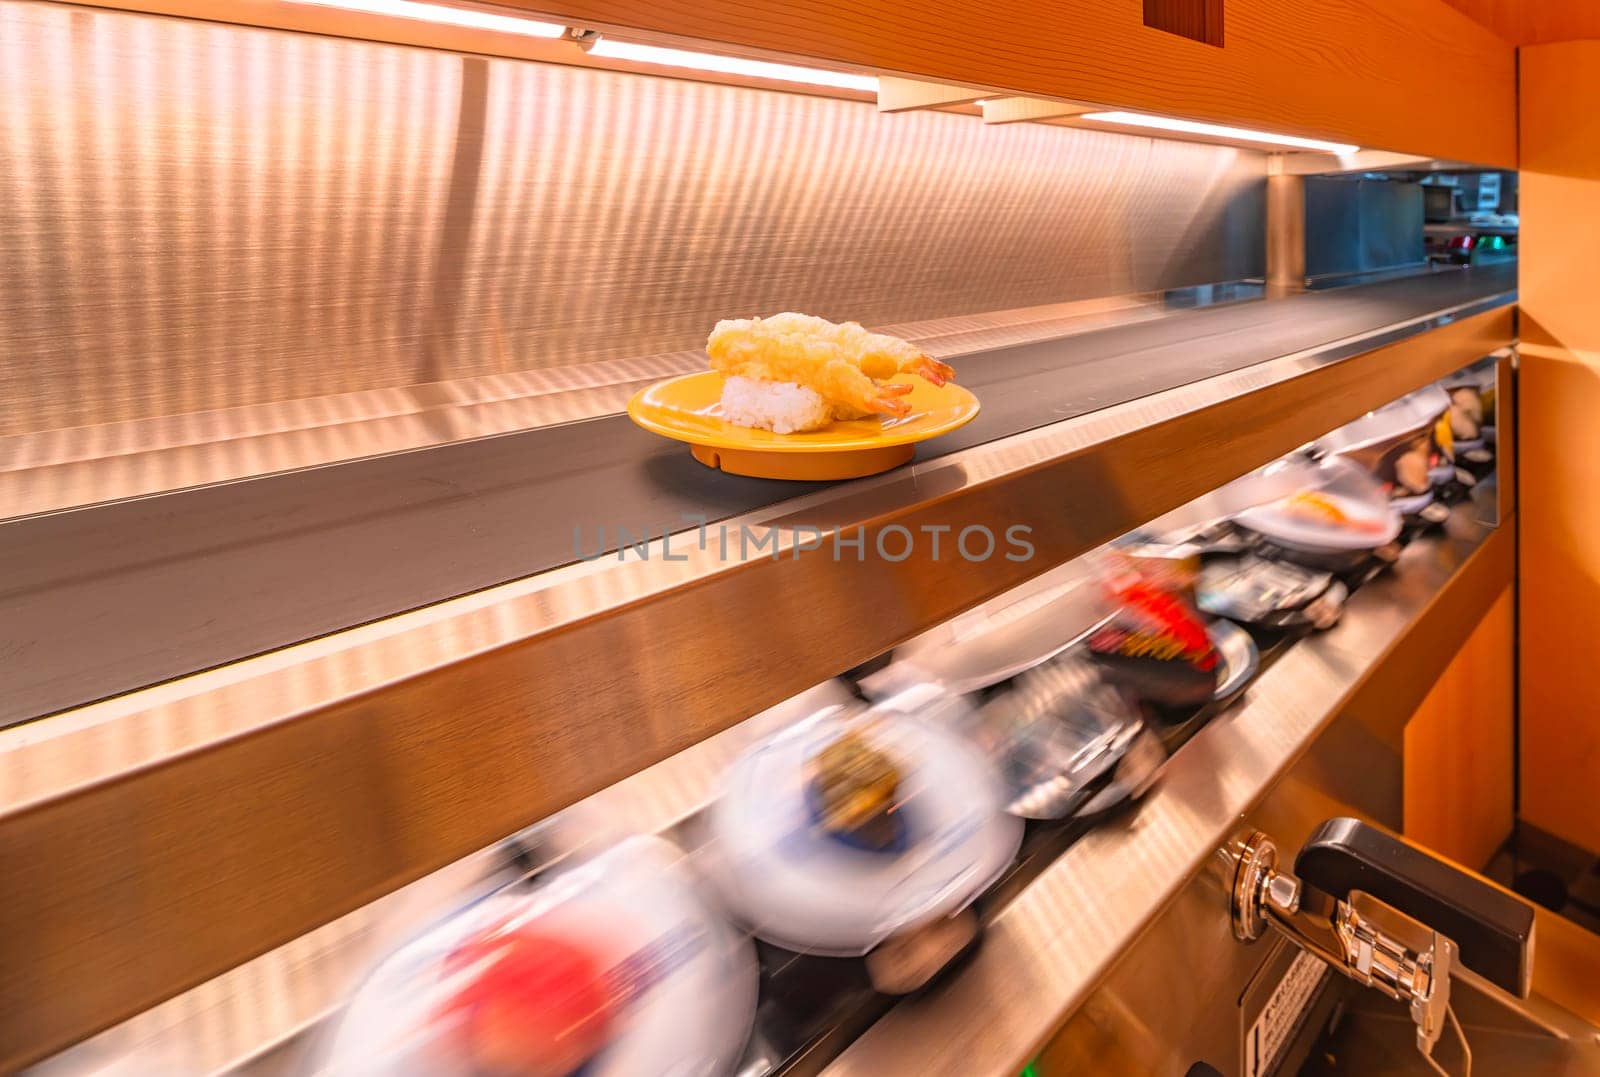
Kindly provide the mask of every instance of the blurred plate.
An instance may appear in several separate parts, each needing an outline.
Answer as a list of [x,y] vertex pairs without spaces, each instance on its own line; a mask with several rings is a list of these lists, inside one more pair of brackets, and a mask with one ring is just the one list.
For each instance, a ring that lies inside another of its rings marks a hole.
[[446,972],[446,958],[479,932],[510,917],[569,939],[614,963],[607,977],[628,984],[633,992],[616,1017],[617,1026],[603,1049],[581,1067],[584,1077],[628,1077],[642,1073],[726,1074],[737,1064],[754,1021],[758,974],[753,947],[703,901],[681,851],[662,839],[638,835],[528,891],[520,886],[505,887],[449,916],[382,961],[357,990],[336,1028],[320,1073],[393,1077],[423,1073],[443,1077],[476,1077],[472,1064],[451,1042],[454,1025],[436,1017],[442,1005],[462,984],[459,972]]
[[1102,787],[1073,814],[1078,818],[1084,819],[1113,810],[1130,801],[1143,796],[1154,783],[1167,759],[1167,753],[1160,739],[1147,727],[1142,726],[1139,732],[1119,761],[1110,781]]
[[953,431],[971,421],[979,413],[980,403],[970,391],[952,382],[938,387],[912,375],[888,380],[913,386],[905,399],[913,410],[905,417],[836,421],[825,429],[808,433],[780,434],[738,426],[722,418],[720,402],[724,375],[715,371],[702,371],[661,382],[637,392],[628,403],[628,414],[636,424],[653,433],[688,443],[695,458],[708,466],[753,477],[812,481],[855,478],[884,471],[910,460],[916,443]]
[[1235,518],[1239,524],[1286,548],[1318,552],[1374,549],[1394,541],[1401,531],[1401,516],[1386,500],[1375,502],[1319,491],[1357,525],[1324,524],[1298,516],[1287,508],[1287,498],[1243,510]]
[[1201,610],[1211,615],[1251,624],[1278,626],[1296,621],[1295,613],[1305,609],[1327,593],[1333,582],[1331,574],[1310,569],[1291,562],[1271,560],[1248,554],[1207,559],[1197,580],[1197,602]]
[[[731,766],[721,795],[710,811],[709,867],[731,911],[760,937],[793,951],[835,957],[859,957],[898,931],[962,910],[1012,862],[1021,843],[1022,821],[1004,813],[1005,793],[996,772],[978,750],[954,732],[898,714],[836,706],[750,749]],[[814,822],[805,795],[805,764],[828,744],[850,728],[861,730],[899,765],[905,799],[898,811],[906,827],[903,852],[875,852],[856,848],[822,831]]]
[[1219,702],[1228,702],[1245,688],[1259,668],[1259,651],[1253,639],[1247,631],[1227,620],[1214,620],[1207,627],[1207,632],[1220,657],[1220,667],[1214,699]]
[[1064,652],[1102,623],[1111,612],[1101,581],[1086,564],[1069,564],[910,640],[894,651],[892,664],[865,687],[882,695],[903,686],[908,680],[931,680],[949,694],[965,694],[1005,681]]
[[1427,386],[1373,411],[1318,439],[1314,446],[1317,454],[1354,454],[1364,449],[1383,448],[1411,437],[1427,433],[1450,408],[1450,397],[1445,390],[1437,386]]

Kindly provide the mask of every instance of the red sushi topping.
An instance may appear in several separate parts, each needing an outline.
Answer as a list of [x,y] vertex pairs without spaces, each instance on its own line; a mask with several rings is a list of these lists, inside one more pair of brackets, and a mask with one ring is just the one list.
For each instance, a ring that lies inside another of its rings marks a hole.
[[1112,595],[1124,611],[1120,621],[1130,612],[1138,625],[1113,625],[1099,631],[1090,641],[1091,649],[1103,652],[1129,653],[1136,649],[1143,656],[1158,658],[1176,657],[1192,663],[1206,672],[1216,667],[1217,656],[1203,621],[1180,595],[1137,577],[1115,582],[1111,587]]
[[603,965],[594,956],[564,939],[529,928],[500,932],[490,931],[463,944],[448,960],[452,969],[471,968],[471,980],[440,1009],[441,1017],[459,1021],[460,1045],[478,1071],[529,1077],[561,1077],[579,1068],[604,1046],[616,1006]]

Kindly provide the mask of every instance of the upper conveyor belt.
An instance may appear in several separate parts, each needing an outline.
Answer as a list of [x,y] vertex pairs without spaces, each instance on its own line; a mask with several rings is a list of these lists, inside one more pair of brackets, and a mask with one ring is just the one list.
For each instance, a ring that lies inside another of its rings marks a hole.
[[[620,525],[636,533],[684,530],[692,517],[726,518],[813,491],[820,486],[740,478],[703,468],[680,445],[645,434],[620,415],[588,421],[0,523],[0,726],[51,713],[539,572],[577,559],[574,527],[589,553],[602,526],[610,546]],[[957,357],[958,380],[979,395],[984,411],[969,427],[919,448],[919,459],[932,458],[1289,354],[1325,348],[1456,309],[1463,316],[1515,301],[1515,264],[1435,274],[1284,299],[1253,301]]]

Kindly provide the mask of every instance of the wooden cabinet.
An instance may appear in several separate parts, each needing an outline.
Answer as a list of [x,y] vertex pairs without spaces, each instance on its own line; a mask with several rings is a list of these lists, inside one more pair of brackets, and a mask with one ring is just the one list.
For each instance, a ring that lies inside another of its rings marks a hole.
[[1529,823],[1585,848],[1600,851],[1600,643],[1600,345],[1600,305],[1595,296],[1596,257],[1600,250],[1600,85],[1600,41],[1576,41],[1521,49],[1521,258],[1520,281],[1522,357],[1519,384],[1521,569],[1521,814]]
[[1482,869],[1511,831],[1513,820],[1514,698],[1513,681],[1514,605],[1512,589],[1505,589],[1420,705],[1406,728],[1404,743],[1404,831],[1407,836],[1473,870]]

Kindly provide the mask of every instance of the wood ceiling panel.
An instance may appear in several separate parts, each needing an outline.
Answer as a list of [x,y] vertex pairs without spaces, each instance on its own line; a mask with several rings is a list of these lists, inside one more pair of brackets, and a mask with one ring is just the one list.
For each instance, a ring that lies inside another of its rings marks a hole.
[[1520,45],[1600,38],[1600,6],[1592,0],[1443,0],[1447,4],[1490,29],[1506,41]]
[[1049,97],[1167,114],[1505,167],[1515,165],[1515,56],[1505,40],[1435,0],[1226,0],[1224,47],[1208,46],[1144,26],[1140,3],[1097,0],[933,0],[913,5],[890,0],[501,0],[575,25],[627,31],[633,37],[721,43],[726,48],[775,52],[914,77],[996,89],[1009,95]]

